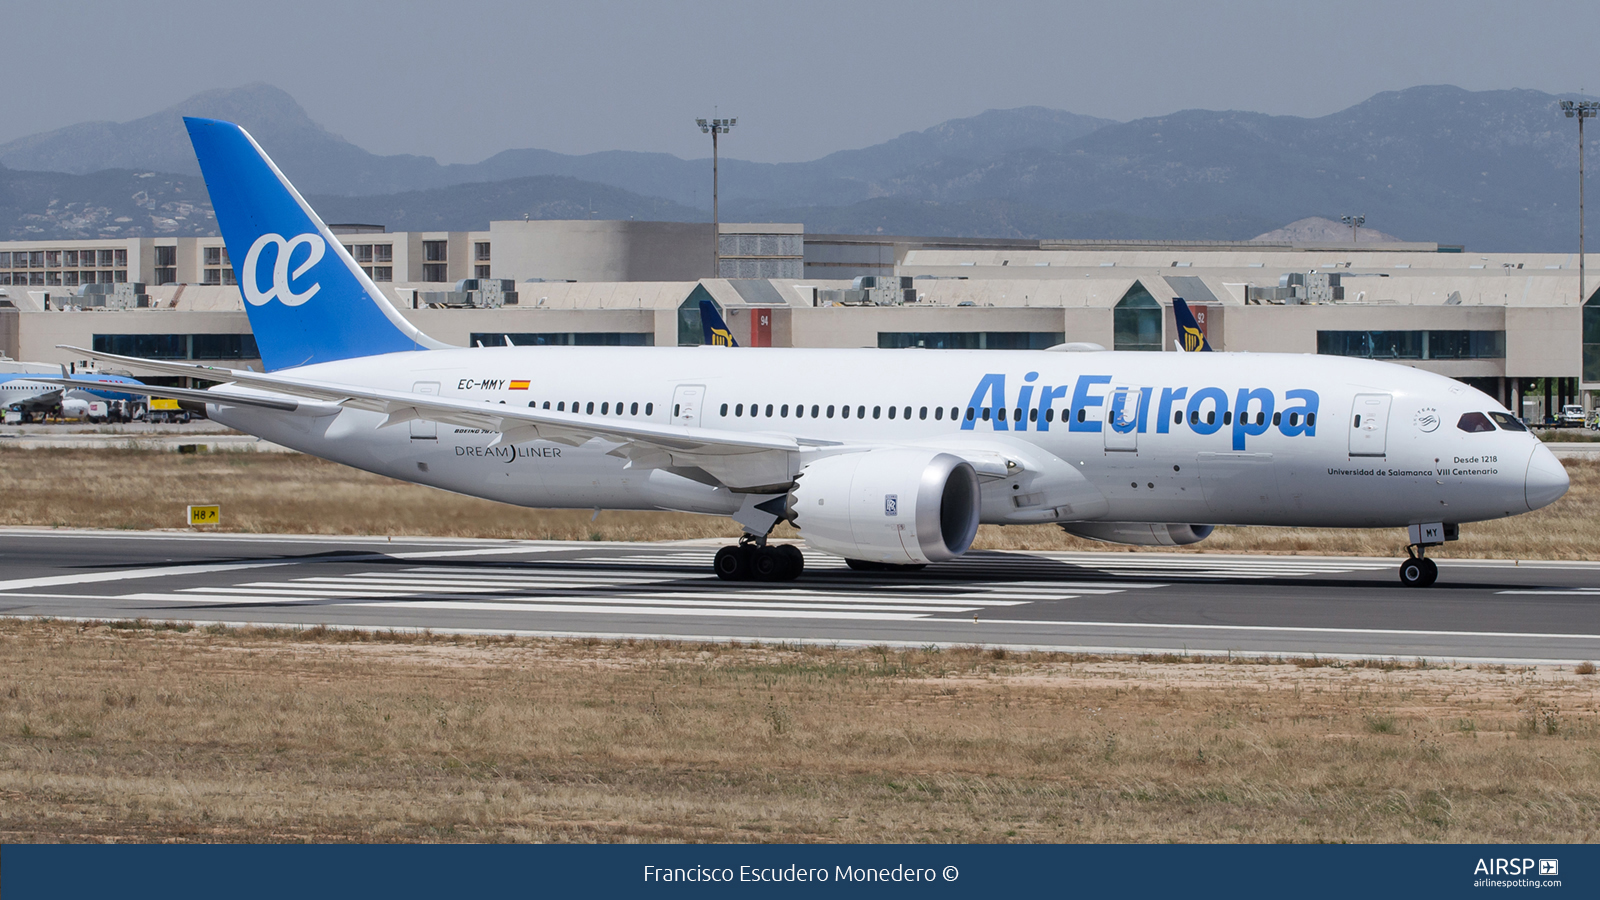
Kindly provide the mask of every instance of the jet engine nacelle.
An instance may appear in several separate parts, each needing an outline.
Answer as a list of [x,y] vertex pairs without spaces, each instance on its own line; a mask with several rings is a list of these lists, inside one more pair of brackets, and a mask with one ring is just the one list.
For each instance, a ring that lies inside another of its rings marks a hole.
[[1059,526],[1069,534],[1093,540],[1110,543],[1147,546],[1177,546],[1197,543],[1210,536],[1215,527],[1210,525],[1116,522],[1093,522],[1089,523],[1063,523]]
[[898,564],[919,564],[953,559],[966,552],[976,534],[979,521],[980,494],[978,477],[970,463],[952,454],[920,449],[885,449],[826,457],[804,466],[788,499],[788,514],[810,547],[846,558]]

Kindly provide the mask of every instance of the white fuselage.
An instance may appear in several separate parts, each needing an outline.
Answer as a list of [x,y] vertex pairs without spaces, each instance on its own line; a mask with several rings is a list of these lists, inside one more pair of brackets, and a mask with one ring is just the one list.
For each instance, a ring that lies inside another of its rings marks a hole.
[[[983,481],[983,522],[1097,521],[1368,527],[1482,520],[1514,515],[1552,501],[1549,451],[1528,432],[1497,429],[1469,432],[1457,426],[1463,414],[1505,411],[1490,397],[1453,379],[1398,365],[1311,355],[1200,353],[507,347],[398,353],[310,366],[284,373],[310,380],[568,411],[596,417],[798,437],[809,443],[792,461],[791,475],[821,456],[877,447],[915,446],[1022,460],[1017,472]],[[542,441],[490,447],[497,434],[421,420],[380,428],[384,415],[352,409],[319,418],[234,406],[213,406],[212,418],[288,447],[395,478],[527,507],[674,510],[730,515],[744,501],[740,495],[678,470],[632,466],[600,438],[578,447]]]

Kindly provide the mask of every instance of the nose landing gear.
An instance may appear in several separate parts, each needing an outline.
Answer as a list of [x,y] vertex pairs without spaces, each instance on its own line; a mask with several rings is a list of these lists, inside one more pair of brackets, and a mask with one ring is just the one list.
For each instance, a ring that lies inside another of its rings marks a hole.
[[1436,582],[1438,575],[1436,563],[1424,557],[1427,547],[1441,546],[1445,542],[1459,540],[1459,526],[1454,523],[1426,523],[1409,525],[1408,530],[1408,559],[1400,565],[1399,577],[1402,584],[1408,587],[1428,587]]
[[804,557],[800,550],[792,545],[767,545],[764,536],[759,538],[746,534],[737,546],[722,547],[716,554],[713,565],[716,574],[721,580],[738,581],[756,580],[769,582],[791,581],[799,577],[804,571]]
[[1430,586],[1437,580],[1438,570],[1436,564],[1431,560],[1421,556],[1421,547],[1417,547],[1417,555],[1410,556],[1400,567],[1399,574],[1401,583],[1409,587],[1425,587]]

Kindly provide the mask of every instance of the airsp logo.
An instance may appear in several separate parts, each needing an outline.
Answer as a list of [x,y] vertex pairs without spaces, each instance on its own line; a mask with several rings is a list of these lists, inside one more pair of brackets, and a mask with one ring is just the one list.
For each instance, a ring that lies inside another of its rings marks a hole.
[[1417,412],[1413,420],[1414,426],[1424,433],[1432,433],[1439,427],[1441,420],[1436,409],[1430,407],[1421,409]]
[[[304,233],[287,240],[279,234],[267,233],[259,237],[251,247],[244,262],[242,287],[245,298],[251,305],[261,306],[275,299],[290,307],[302,305],[320,290],[320,284],[314,282],[304,292],[296,293],[290,285],[320,261],[327,249],[323,237],[313,233]],[[267,246],[275,246],[277,250],[273,268],[271,288],[262,293],[257,269],[262,252]],[[296,249],[303,245],[309,248],[308,257],[291,272],[288,267]]]

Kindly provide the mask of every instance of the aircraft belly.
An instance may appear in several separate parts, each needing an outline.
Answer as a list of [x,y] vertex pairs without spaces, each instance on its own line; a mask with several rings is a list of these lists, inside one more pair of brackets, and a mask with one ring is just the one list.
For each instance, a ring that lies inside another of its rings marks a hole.
[[1187,460],[1170,458],[1145,451],[1139,455],[1106,453],[1099,462],[1095,482],[1109,502],[1111,509],[1103,518],[1109,521],[1148,521],[1193,524],[1209,524],[1215,516],[1206,506],[1198,474]]

